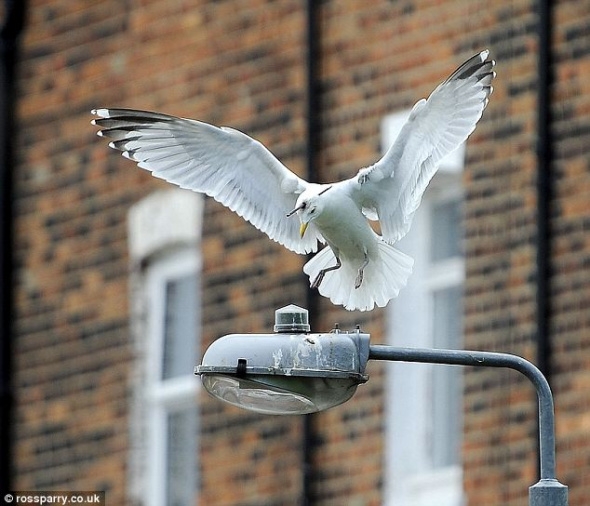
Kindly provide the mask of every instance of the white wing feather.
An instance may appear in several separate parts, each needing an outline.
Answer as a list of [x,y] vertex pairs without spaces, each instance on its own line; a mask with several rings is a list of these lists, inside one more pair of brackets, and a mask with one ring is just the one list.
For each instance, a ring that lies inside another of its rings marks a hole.
[[286,214],[294,208],[298,196],[309,184],[289,170],[259,142],[236,130],[229,128],[220,128],[203,122],[157,113],[125,109],[98,109],[91,112],[99,117],[92,122],[101,128],[99,135],[111,139],[110,146],[123,152],[124,156],[138,163],[139,167],[151,171],[153,175],[184,188],[207,194],[247,220],[274,240],[296,253],[309,253],[317,250],[317,241],[321,239],[315,227],[310,226],[303,239],[299,234],[299,220],[295,217],[288,218]]
[[368,168],[362,170],[349,182],[356,187],[356,199],[364,210],[376,212],[380,221],[383,238],[390,243],[396,242],[406,234],[426,188],[435,173],[441,159],[464,142],[473,131],[487,104],[492,88],[491,83],[495,75],[493,69],[495,62],[488,59],[489,51],[483,51],[463,64],[445,81],[434,90],[427,100],[423,99],[417,102],[396,140],[380,161]]

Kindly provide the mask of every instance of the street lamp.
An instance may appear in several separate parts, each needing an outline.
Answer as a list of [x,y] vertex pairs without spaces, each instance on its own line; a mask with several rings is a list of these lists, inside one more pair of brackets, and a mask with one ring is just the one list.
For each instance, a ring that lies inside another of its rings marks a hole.
[[343,333],[336,330],[326,334],[311,334],[307,310],[291,305],[275,311],[275,334],[229,334],[215,341],[204,354],[201,365],[195,367],[195,374],[200,375],[205,389],[214,396],[226,402],[249,410],[267,414],[304,414],[324,410],[342,403],[351,398],[359,384],[366,382],[368,378],[364,373],[369,354],[369,335],[357,331],[353,333]]
[[384,345],[369,345],[369,334],[361,333],[359,328],[352,332],[343,332],[338,329],[322,334],[310,333],[307,310],[291,305],[275,311],[275,334],[231,334],[214,341],[204,354],[201,365],[195,366],[195,374],[200,375],[205,389],[218,399],[251,411],[268,414],[305,414],[324,410],[343,403],[352,397],[358,385],[368,381],[365,371],[368,360],[377,360],[470,366],[480,367],[511,368],[525,375],[535,385],[539,403],[540,481],[529,488],[529,506],[568,506],[568,488],[555,478],[555,434],[553,397],[546,378],[533,364],[518,356],[502,353],[460,350],[400,348]]

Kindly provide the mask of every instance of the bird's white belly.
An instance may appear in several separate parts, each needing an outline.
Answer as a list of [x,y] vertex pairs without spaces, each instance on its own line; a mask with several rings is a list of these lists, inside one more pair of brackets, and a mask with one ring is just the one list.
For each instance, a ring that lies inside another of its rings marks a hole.
[[335,219],[325,220],[321,220],[317,225],[324,238],[337,256],[343,260],[358,261],[363,262],[366,258],[373,259],[378,255],[377,236],[368,223],[365,217],[356,209],[354,209],[355,213],[347,213],[341,217]]

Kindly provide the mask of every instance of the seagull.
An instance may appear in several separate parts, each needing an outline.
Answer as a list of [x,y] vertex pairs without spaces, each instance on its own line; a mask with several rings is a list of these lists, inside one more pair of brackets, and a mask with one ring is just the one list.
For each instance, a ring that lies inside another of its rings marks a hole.
[[[384,307],[405,285],[413,267],[413,259],[392,246],[407,233],[425,190],[443,157],[463,143],[474,130],[488,102],[492,89],[495,62],[489,58],[489,50],[484,50],[470,58],[434,90],[429,97],[416,102],[399,135],[381,159],[371,166],[362,169],[352,178],[328,184],[309,183],[291,171],[258,141],[235,129],[159,113],[128,109],[106,108],[95,109],[92,124],[100,128],[97,134],[110,140],[109,145],[157,177],[183,188],[206,194],[235,212],[278,243],[298,254],[308,254],[318,251],[319,245],[326,245],[304,265],[303,270],[309,277],[311,287],[336,304],[350,310],[370,311],[376,306]],[[379,221],[381,234],[377,233],[369,222]]]

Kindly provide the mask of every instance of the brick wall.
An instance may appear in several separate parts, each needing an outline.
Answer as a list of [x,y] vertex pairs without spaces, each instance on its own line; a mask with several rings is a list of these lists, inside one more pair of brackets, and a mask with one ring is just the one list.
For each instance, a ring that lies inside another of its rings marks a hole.
[[[535,79],[535,18],[531,2],[413,2],[397,3],[327,2],[323,10],[324,147],[322,154],[323,179],[330,180],[353,174],[358,167],[372,163],[380,155],[380,120],[388,113],[411,107],[420,97],[425,97],[464,59],[487,46],[498,63],[498,80],[489,106],[468,146],[465,176],[466,193],[466,242],[467,258],[465,347],[511,352],[534,358],[533,332],[534,328],[534,234],[535,230],[534,89],[523,84]],[[528,486],[535,482],[534,394],[525,381],[512,372],[465,370],[465,435],[464,444],[465,486],[470,504],[521,504]],[[361,389],[356,402],[324,415],[318,425],[329,450],[339,456],[334,461],[350,457],[330,436],[335,425],[346,425],[347,418],[358,419],[368,435],[382,423],[382,371],[378,364],[370,364],[372,377],[366,389]],[[371,312],[363,326],[370,325],[373,342],[384,342],[384,311]],[[336,488],[341,475],[321,477],[320,488]],[[379,461],[383,459],[381,443],[372,448],[369,437],[370,452],[380,473]],[[326,303],[323,311],[333,319],[345,319]],[[346,483],[348,494],[355,483],[349,479]],[[360,444],[358,450],[371,466]],[[508,479],[507,484],[499,486],[499,479]],[[519,89],[511,95],[510,86]]]
[[556,185],[553,223],[555,238],[553,251],[554,278],[552,282],[554,317],[552,324],[554,363],[553,387],[556,394],[556,403],[558,442],[558,467],[564,482],[570,486],[570,504],[584,504],[590,495],[590,483],[588,467],[590,448],[589,390],[590,374],[590,323],[588,307],[590,300],[590,242],[588,238],[590,227],[590,210],[588,197],[590,190],[590,87],[587,77],[590,71],[590,11],[584,3],[560,2],[555,7],[556,28],[554,37],[555,83],[553,90],[553,130],[555,137],[555,159],[554,170]]
[[123,170],[102,150],[96,149],[87,113],[96,100],[123,98],[125,76],[112,70],[115,63],[112,53],[124,47],[129,13],[121,9],[119,2],[86,3],[58,2],[30,2],[20,70],[18,113],[18,165],[16,175],[16,255],[17,267],[15,365],[16,410],[14,446],[15,488],[22,490],[106,490],[113,503],[124,504],[127,451],[128,376],[129,371],[126,218],[127,208],[147,190],[144,174]]
[[[293,169],[302,172],[304,143],[304,16],[298,2],[142,2],[138,4],[115,2],[31,2],[21,68],[19,114],[19,166],[17,176],[17,257],[18,261],[16,366],[15,382],[18,393],[15,426],[15,486],[19,489],[106,489],[109,504],[126,504],[127,491],[129,375],[133,362],[129,330],[128,265],[126,222],[129,206],[164,185],[109,150],[90,124],[90,109],[99,106],[123,106],[157,110],[237,127],[262,140]],[[204,344],[230,331],[272,331],[273,310],[292,301],[304,304],[305,287],[301,273],[302,259],[283,250],[215,202],[207,201],[203,235],[204,269]],[[297,504],[301,491],[301,418],[267,418],[228,408],[204,396],[202,402],[202,504]]]
[[[264,142],[290,169],[305,174],[305,4],[296,0],[90,2],[30,0],[19,83],[16,251],[17,263],[15,489],[107,489],[109,504],[127,504],[129,378],[133,360],[130,338],[126,216],[130,205],[164,185],[105,147],[89,124],[89,110],[100,105],[151,109],[236,127]],[[471,0],[398,2],[349,0],[321,2],[321,128],[319,167],[321,181],[341,180],[376,160],[380,152],[380,122],[385,114],[407,107],[428,93],[464,59],[487,46],[496,60],[498,76],[490,105],[468,146],[466,172],[466,276],[465,347],[511,352],[535,359],[536,75],[538,40],[535,1],[493,2]],[[589,39],[590,10],[586,1],[560,1],[555,4],[555,60],[554,113],[556,195],[552,223],[555,230],[552,337],[558,437],[558,470],[561,481],[571,486],[570,505],[582,504],[589,493],[589,340],[589,203]],[[300,271],[304,259],[284,250],[209,198],[206,202],[203,235],[203,345],[231,331],[272,331],[273,310],[290,302],[306,305],[306,281]],[[201,403],[201,505],[300,504],[303,475],[303,420],[298,417],[275,418],[248,414],[203,396]],[[465,371],[465,419],[463,453],[469,504],[525,505],[527,487],[536,481],[535,403],[531,386],[515,372],[477,369]],[[381,504],[383,473],[383,364],[369,363],[370,379],[348,404],[312,417],[312,495],[315,504]],[[329,330],[336,321],[345,329],[359,323],[375,342],[385,342],[386,310],[351,314],[322,300],[319,321],[312,321],[312,330]]]
[[[468,150],[468,168],[466,176],[466,259],[465,340],[468,347],[513,353],[535,361],[535,300],[536,168],[535,153],[536,75],[538,34],[533,2],[517,2],[488,9],[490,18],[489,30],[477,36],[496,42],[492,49],[497,62],[498,77],[487,114],[471,142],[478,148]],[[529,382],[518,373],[506,370],[468,370],[465,376],[465,431],[464,449],[465,485],[473,504],[526,504],[527,486],[536,482],[536,404],[534,391]]]

